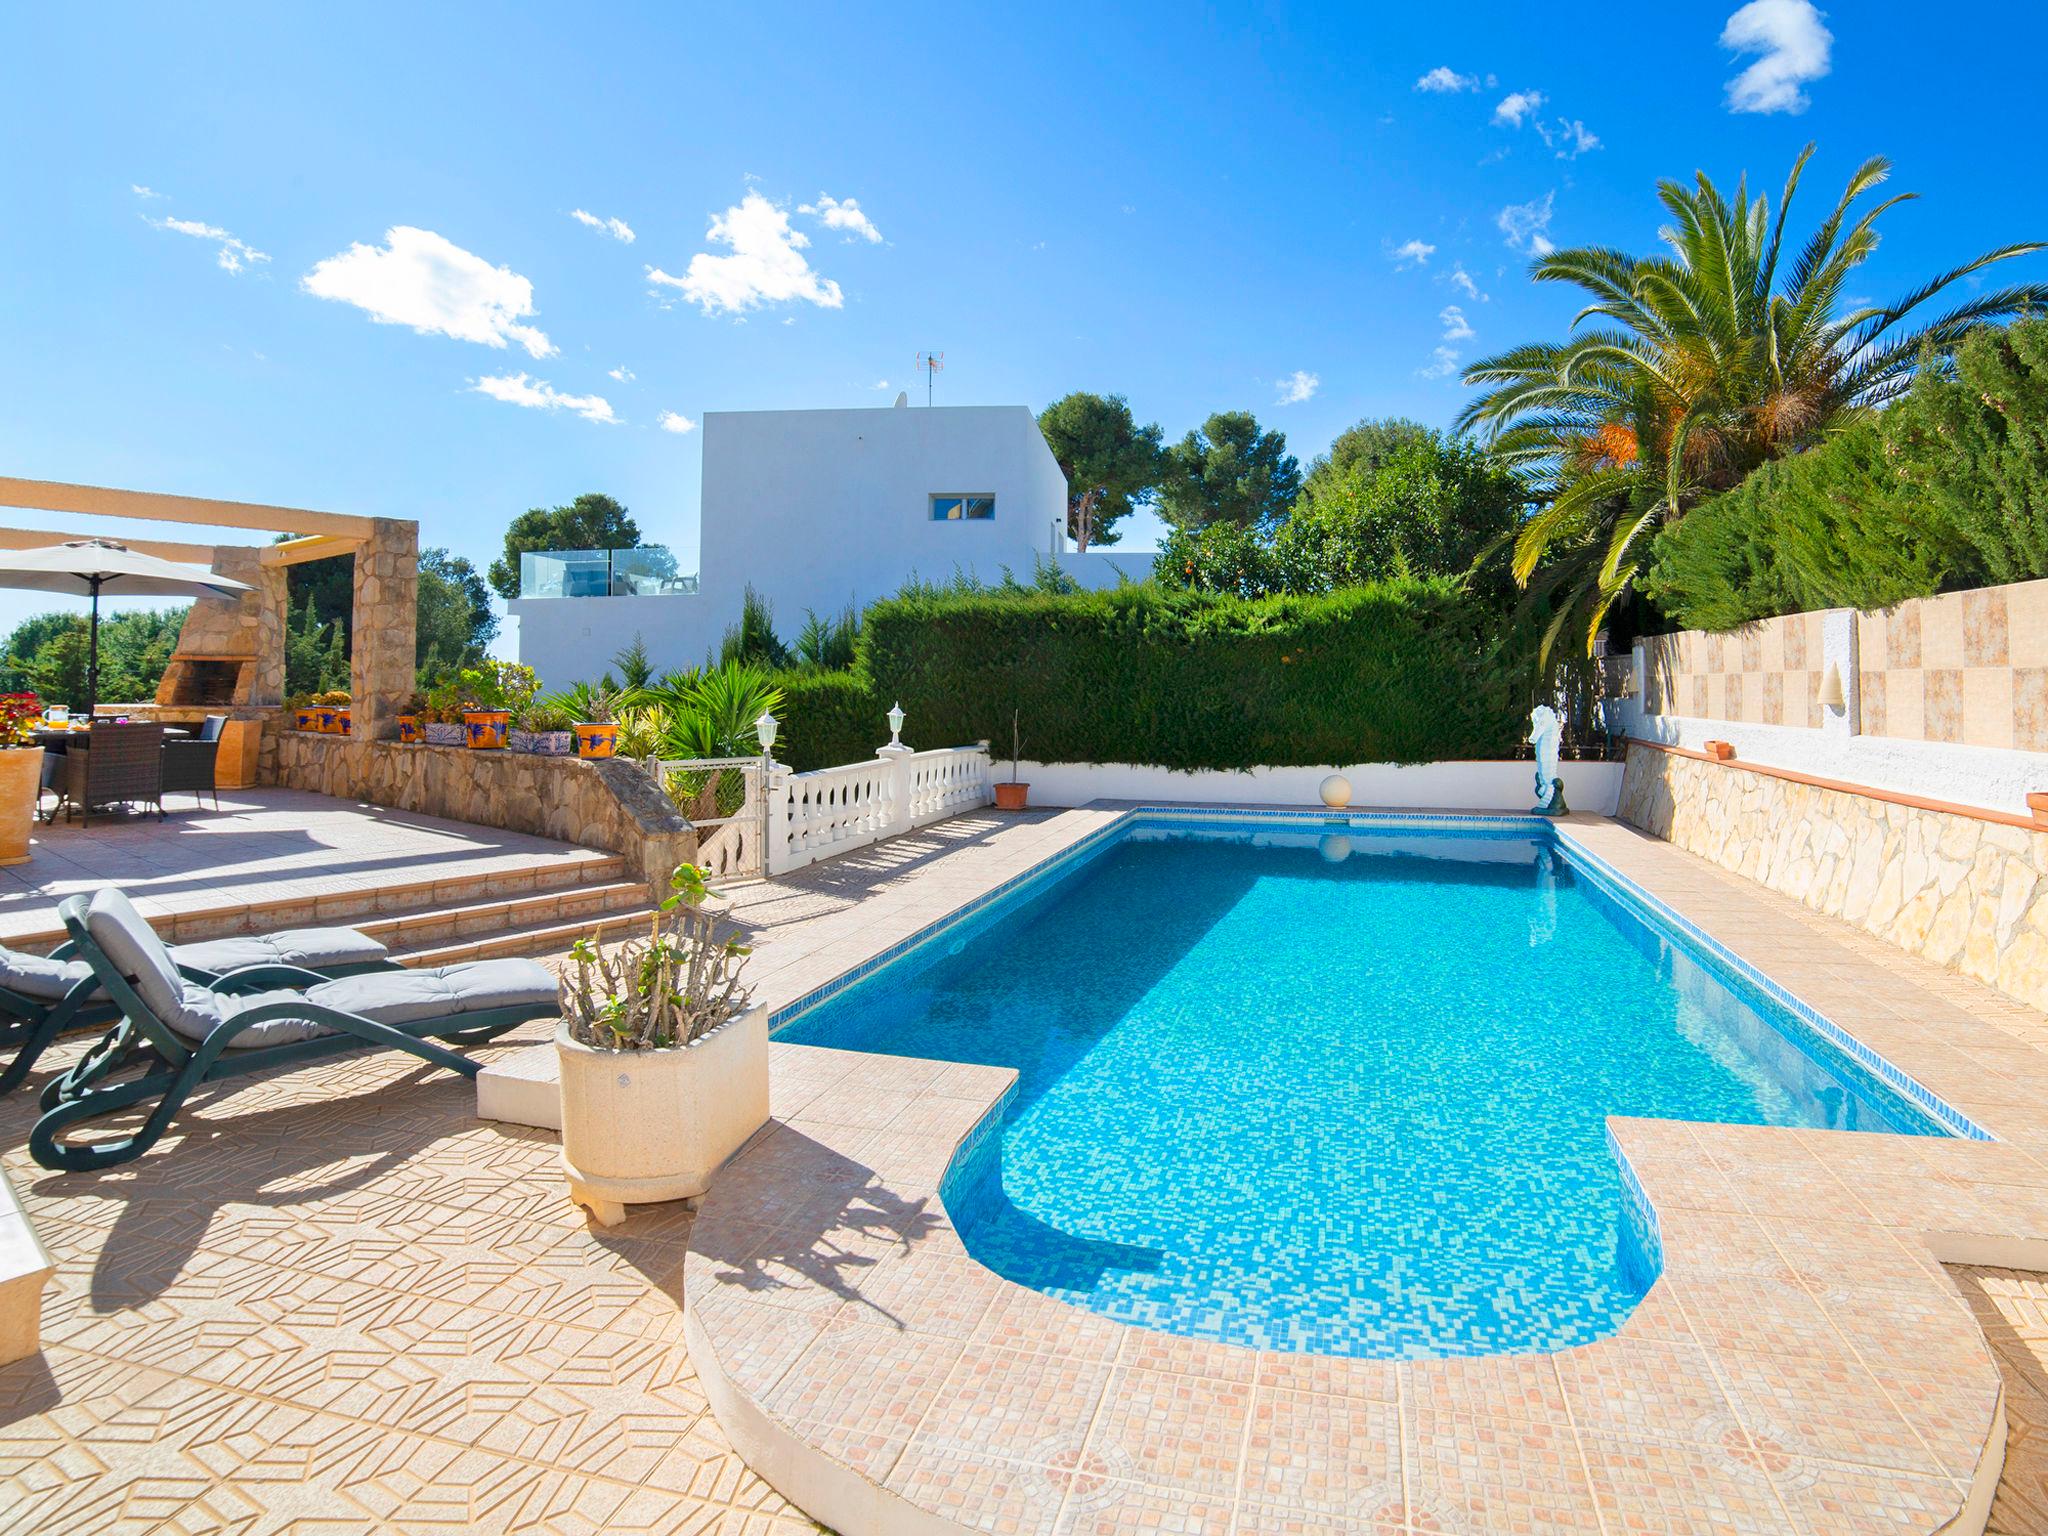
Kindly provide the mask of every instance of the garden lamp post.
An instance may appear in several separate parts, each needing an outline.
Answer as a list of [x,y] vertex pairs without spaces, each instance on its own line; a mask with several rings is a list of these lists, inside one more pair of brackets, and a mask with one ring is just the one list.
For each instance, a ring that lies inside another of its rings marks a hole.
[[891,732],[890,747],[901,747],[900,732],[906,715],[898,701],[887,713],[887,717]]

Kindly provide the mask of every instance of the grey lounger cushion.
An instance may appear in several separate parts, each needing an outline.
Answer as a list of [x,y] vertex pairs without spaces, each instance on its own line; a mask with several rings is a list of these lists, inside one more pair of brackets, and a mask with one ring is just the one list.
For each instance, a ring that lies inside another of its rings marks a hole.
[[[197,1043],[228,1018],[264,1005],[300,999],[396,1026],[513,1006],[553,1007],[558,993],[553,976],[534,960],[508,959],[462,963],[435,969],[369,973],[320,983],[303,991],[279,990],[242,995],[218,994],[180,977],[168,951],[121,892],[104,888],[91,899],[85,921],[92,939],[115,965],[135,979],[136,991],[161,1021],[180,1035]],[[286,1044],[327,1035],[334,1031],[310,1021],[285,1018],[259,1023],[233,1040],[236,1049]]]
[[[174,947],[169,953],[176,964],[221,973],[255,964],[283,963],[316,970],[375,963],[389,953],[381,942],[348,928],[310,928],[281,931],[270,935],[238,937]],[[0,947],[0,985],[24,997],[55,1003],[61,1001],[71,987],[91,974],[89,963],[79,959],[55,960]]]
[[172,947],[171,955],[178,964],[219,974],[259,964],[285,964],[314,970],[375,963],[389,954],[385,945],[350,928],[304,928],[254,936],[242,936]]
[[61,1001],[72,986],[91,973],[91,966],[83,960],[55,960],[0,947],[0,984],[20,996],[53,1003]]

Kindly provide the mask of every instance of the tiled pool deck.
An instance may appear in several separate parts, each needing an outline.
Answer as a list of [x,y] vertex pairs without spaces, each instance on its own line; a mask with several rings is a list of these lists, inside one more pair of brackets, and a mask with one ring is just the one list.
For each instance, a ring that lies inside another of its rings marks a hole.
[[[815,1528],[760,1475],[795,1491],[806,1477],[768,1427],[823,1449],[890,1518],[868,1530],[1203,1532],[1930,1532],[1961,1511],[2002,1380],[2012,1439],[1989,1530],[2048,1534],[2048,1280],[2013,1270],[1939,1268],[1917,1234],[2048,1228],[2048,1020],[1618,826],[1581,820],[1572,834],[2010,1139],[1989,1147],[1633,1123],[1620,1132],[1662,1217],[1671,1273],[1617,1343],[1567,1355],[1401,1367],[1274,1357],[1133,1332],[984,1276],[962,1257],[935,1191],[945,1158],[1004,1074],[773,1046],[777,1123],[726,1173],[702,1213],[648,1206],[608,1231],[588,1228],[563,1194],[552,1137],[476,1122],[469,1084],[390,1055],[333,1062],[208,1093],[150,1157],[108,1176],[50,1175],[22,1152],[32,1095],[0,1101],[6,1165],[58,1262],[41,1358],[0,1369],[0,1531],[643,1531],[792,1536]],[[740,894],[734,915],[754,932],[763,998],[780,1007],[1109,822],[1113,809],[1013,818],[976,814]]]
[[[2002,1138],[1974,1143],[1641,1121],[1614,1121],[1614,1136],[1659,1217],[1666,1272],[1617,1337],[1556,1355],[1391,1363],[1269,1354],[1124,1327],[1003,1281],[968,1258],[938,1192],[951,1153],[1008,1088],[1010,1072],[783,1045],[775,1049],[776,1124],[729,1167],[699,1212],[686,1265],[686,1329],[707,1395],[742,1454],[811,1512],[852,1536],[898,1531],[1319,1533],[1356,1532],[1973,1532],[1984,1528],[2004,1449],[2003,1378],[1982,1330],[1941,1264],[2048,1261],[2048,1069],[2040,1017],[1821,921],[1615,824],[1575,817],[1564,834]],[[794,1005],[866,955],[825,945],[826,960],[785,960],[770,1002]],[[886,953],[930,918],[867,907],[866,949]],[[1049,823],[1048,854],[1107,825],[1109,809]]]

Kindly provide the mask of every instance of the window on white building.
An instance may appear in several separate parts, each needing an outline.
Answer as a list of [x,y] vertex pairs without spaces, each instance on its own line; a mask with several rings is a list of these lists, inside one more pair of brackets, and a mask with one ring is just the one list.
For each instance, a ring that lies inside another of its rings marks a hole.
[[993,495],[935,495],[930,496],[930,516],[933,521],[988,520],[995,516],[995,499]]

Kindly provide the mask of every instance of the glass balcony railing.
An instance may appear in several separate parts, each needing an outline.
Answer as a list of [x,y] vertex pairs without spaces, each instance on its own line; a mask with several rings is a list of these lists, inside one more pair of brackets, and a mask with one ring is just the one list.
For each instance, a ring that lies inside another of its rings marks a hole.
[[697,592],[697,575],[679,572],[673,552],[660,545],[625,549],[525,552],[520,557],[520,597],[557,597],[654,596],[690,594]]

